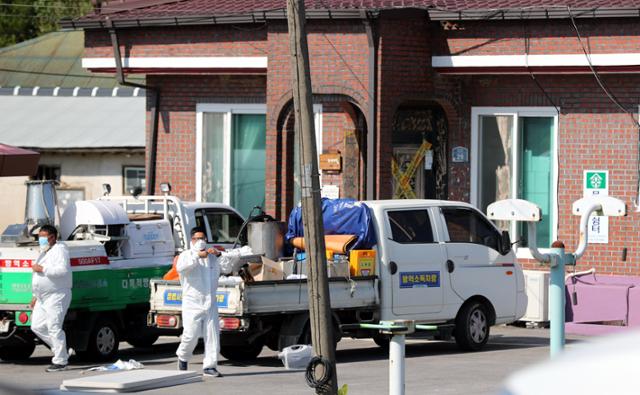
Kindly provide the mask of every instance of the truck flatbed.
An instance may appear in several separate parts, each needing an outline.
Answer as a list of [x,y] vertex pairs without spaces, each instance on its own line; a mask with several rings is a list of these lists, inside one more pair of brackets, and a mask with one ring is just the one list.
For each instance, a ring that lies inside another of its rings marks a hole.
[[[306,279],[264,281],[249,283],[243,282],[231,285],[220,284],[217,291],[219,315],[245,316],[299,312],[308,311],[308,292]],[[344,310],[349,309],[375,308],[379,305],[377,276],[362,276],[349,279],[340,277],[329,278],[329,287],[332,309]],[[181,287],[178,281],[156,280],[151,280],[151,313],[163,313],[180,311],[181,305]]]

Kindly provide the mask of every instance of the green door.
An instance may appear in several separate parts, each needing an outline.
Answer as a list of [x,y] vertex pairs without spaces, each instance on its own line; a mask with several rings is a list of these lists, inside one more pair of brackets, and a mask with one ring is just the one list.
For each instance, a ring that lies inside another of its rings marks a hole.
[[266,116],[262,114],[233,114],[231,139],[232,151],[231,160],[232,164],[231,171],[230,189],[231,193],[230,200],[231,205],[241,212],[244,216],[248,216],[252,208],[258,205],[264,208],[265,201],[266,139]]
[[[538,247],[545,248],[550,247],[551,241],[553,220],[552,216],[553,170],[552,154],[553,150],[553,138],[554,119],[550,117],[521,117],[520,122],[521,162],[519,182],[519,197],[537,204],[542,210],[542,221],[537,224],[537,230],[536,234]],[[526,227],[522,227],[525,244],[527,239]]]

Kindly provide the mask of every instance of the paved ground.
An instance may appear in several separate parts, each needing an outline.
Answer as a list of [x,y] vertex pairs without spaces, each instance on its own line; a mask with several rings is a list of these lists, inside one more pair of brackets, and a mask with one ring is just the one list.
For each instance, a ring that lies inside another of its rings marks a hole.
[[[408,340],[406,351],[406,394],[497,394],[504,379],[513,372],[548,357],[548,329],[529,329],[505,326],[492,328],[492,336],[485,350],[477,353],[460,353],[454,342],[433,342],[418,340]],[[256,362],[248,365],[235,364],[221,358],[219,369],[226,377],[221,378],[207,378],[204,382],[143,392],[163,394],[187,393],[196,394],[311,394],[315,393],[305,384],[303,371],[286,371],[274,353],[266,348]],[[349,386],[349,394],[386,394],[388,390],[388,356],[369,340],[344,340],[339,343],[337,355],[339,382]],[[57,373],[45,373],[44,368],[49,364],[50,354],[46,348],[38,346],[34,355],[27,363],[15,364],[0,362],[0,383],[20,386],[41,392],[53,393],[64,379],[81,377],[82,371],[93,365],[71,359],[69,371]],[[177,338],[167,337],[160,340],[152,349],[132,349],[126,343],[122,343],[120,356],[122,360],[134,359],[143,363],[147,368],[174,370]],[[194,370],[201,370],[202,350],[196,350],[197,355],[190,368]],[[566,347],[573,348],[584,338],[570,336]]]

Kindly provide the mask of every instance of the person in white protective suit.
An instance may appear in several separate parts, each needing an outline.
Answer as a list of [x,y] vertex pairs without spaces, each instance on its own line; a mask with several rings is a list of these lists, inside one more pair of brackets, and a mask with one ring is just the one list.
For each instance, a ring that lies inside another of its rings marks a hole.
[[68,362],[68,353],[66,345],[66,337],[63,327],[63,322],[71,300],[72,275],[68,250],[65,245],[57,242],[57,229],[50,225],[43,225],[39,231],[40,255],[32,266],[33,275],[32,280],[32,287],[33,297],[31,303],[32,312],[31,317],[31,330],[53,351],[52,365],[46,369],[49,373],[66,369]]
[[203,373],[208,376],[221,377],[217,369],[217,362],[219,350],[219,336],[220,328],[219,324],[217,302],[215,298],[220,270],[217,260],[221,253],[214,248],[206,249],[204,228],[194,228],[191,232],[191,240],[190,249],[181,253],[176,266],[182,287],[182,309],[183,331],[180,344],[176,352],[179,370],[187,370],[189,361],[200,337],[204,338],[205,353],[203,363]]

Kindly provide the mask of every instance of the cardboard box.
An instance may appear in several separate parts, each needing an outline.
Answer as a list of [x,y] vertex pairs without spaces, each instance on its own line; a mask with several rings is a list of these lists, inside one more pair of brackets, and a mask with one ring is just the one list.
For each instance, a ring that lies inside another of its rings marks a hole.
[[250,272],[255,282],[261,281],[284,280],[284,274],[279,264],[267,258],[262,257],[262,263],[250,263],[249,266]]

